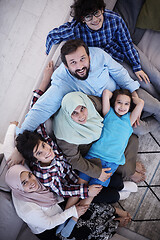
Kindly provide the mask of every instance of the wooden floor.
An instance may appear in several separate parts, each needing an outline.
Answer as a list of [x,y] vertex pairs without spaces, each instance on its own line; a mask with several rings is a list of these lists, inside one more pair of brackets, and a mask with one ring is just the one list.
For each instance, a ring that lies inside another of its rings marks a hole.
[[[1,117],[0,126],[0,143],[3,143],[4,138],[9,122],[15,120],[21,120],[26,106],[36,85],[37,80],[42,73],[44,67],[49,58],[45,54],[45,41],[47,33],[53,28],[58,26],[66,20],[68,16],[68,10],[73,0],[1,0],[0,3],[0,74],[0,113]],[[159,200],[160,196],[160,186],[156,186],[160,184],[160,132],[155,131],[154,133],[144,136],[139,139],[140,144],[139,149],[138,160],[143,162],[147,169],[147,177],[146,182],[139,185],[139,189],[137,193],[132,193],[128,199],[119,203],[132,214],[132,223],[127,227],[151,240],[156,240],[160,239],[160,221],[156,221],[160,218],[160,204]],[[146,188],[146,185],[150,185],[150,188]]]

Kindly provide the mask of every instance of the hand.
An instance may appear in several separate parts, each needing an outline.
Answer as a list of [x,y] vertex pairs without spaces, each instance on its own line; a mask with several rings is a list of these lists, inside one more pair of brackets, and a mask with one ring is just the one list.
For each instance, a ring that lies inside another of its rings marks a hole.
[[47,88],[51,80],[51,76],[52,76],[54,70],[54,66],[53,61],[50,61],[47,65],[44,70],[43,77],[41,82],[39,88],[41,91],[45,92],[45,91]]
[[106,173],[106,171],[110,171],[112,169],[110,168],[103,168],[100,176],[98,179],[103,182],[104,182],[109,178],[111,177],[112,173]]
[[140,118],[139,116],[132,126],[136,128],[138,126],[140,126]]
[[90,185],[89,188],[88,195],[89,197],[93,197],[97,196],[102,189],[103,187],[100,185]]
[[90,205],[86,205],[80,206],[79,204],[81,203],[77,203],[76,205],[77,215],[78,213],[78,218],[84,214],[87,210],[89,206]]
[[110,90],[106,89],[103,91],[103,95],[108,96],[108,97],[110,100],[113,94]]
[[10,122],[10,124],[14,124],[14,125],[18,126],[19,122],[15,121],[11,121],[13,122]]
[[9,167],[10,167],[16,164],[20,164],[24,165],[25,160],[22,155],[18,152],[17,148],[15,148],[12,154],[7,161],[8,168]]
[[135,72],[136,77],[137,76],[140,81],[144,81],[146,84],[150,83],[149,76],[148,78],[147,74],[142,70]]

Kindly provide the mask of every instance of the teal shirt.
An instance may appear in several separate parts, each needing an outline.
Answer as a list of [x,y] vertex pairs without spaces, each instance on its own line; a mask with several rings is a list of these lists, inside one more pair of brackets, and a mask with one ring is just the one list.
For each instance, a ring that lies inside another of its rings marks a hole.
[[106,115],[103,122],[104,124],[101,135],[100,139],[93,143],[86,157],[87,158],[99,158],[103,161],[110,162],[120,165],[126,164],[125,163],[125,159],[124,152],[126,147],[128,143],[128,141],[133,131],[130,120],[130,113],[128,113],[120,117],[117,116],[112,108],[110,108],[110,110]]

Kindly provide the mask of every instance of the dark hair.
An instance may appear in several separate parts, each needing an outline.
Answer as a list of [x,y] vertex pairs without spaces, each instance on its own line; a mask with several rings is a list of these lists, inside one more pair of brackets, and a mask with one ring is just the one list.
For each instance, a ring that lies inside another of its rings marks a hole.
[[23,133],[18,135],[16,139],[16,146],[18,150],[22,155],[25,159],[29,165],[33,162],[37,161],[37,160],[33,155],[33,150],[36,145],[39,144],[40,140],[43,141],[45,141],[41,135],[35,132],[30,132],[32,131],[25,130]]
[[69,40],[62,46],[61,51],[61,59],[63,63],[67,66],[68,66],[66,59],[66,57],[65,56],[76,51],[78,47],[82,46],[84,47],[87,54],[89,57],[89,51],[88,46],[82,41],[84,40],[78,39],[72,39],[74,40]]
[[72,5],[71,6],[71,10],[70,15],[76,19],[76,21],[80,22],[83,21],[83,17],[87,16],[87,15],[92,13],[97,10],[105,10],[106,4],[105,5],[104,0],[74,0],[74,4]]
[[134,102],[133,104],[132,96],[131,92],[127,89],[116,89],[113,93],[112,97],[110,101],[110,104],[113,109],[115,105],[115,102],[117,98],[118,95],[125,95],[129,96],[131,100],[130,104],[130,108],[129,111],[133,111],[133,110],[135,106]]

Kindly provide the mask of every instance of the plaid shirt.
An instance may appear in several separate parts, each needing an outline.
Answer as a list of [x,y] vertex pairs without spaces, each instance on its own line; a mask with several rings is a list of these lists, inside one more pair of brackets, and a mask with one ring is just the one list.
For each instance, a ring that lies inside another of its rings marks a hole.
[[113,12],[109,10],[105,10],[104,15],[104,20],[102,28],[96,31],[91,30],[85,23],[79,22],[73,19],[73,20],[62,25],[58,28],[56,28],[49,32],[46,42],[46,52],[48,55],[53,44],[58,44],[63,41],[71,39],[81,38],[89,47],[99,47],[106,51],[109,54],[116,60],[123,62],[125,57],[129,61],[132,67],[134,72],[141,70],[140,60],[137,52],[133,45],[131,37],[126,25],[122,18],[118,14]]
[[[67,197],[73,196],[77,196],[83,199],[88,197],[88,186],[84,184],[76,184],[78,181],[78,176],[73,170],[71,166],[64,157],[62,153],[58,148],[56,144],[53,141],[47,134],[45,128],[45,124],[42,124],[38,127],[37,132],[41,134],[46,141],[52,148],[54,152],[55,156],[50,165],[45,167],[40,166],[39,162],[38,164],[34,163],[32,169],[37,178],[42,182],[45,186],[50,188],[50,190],[56,193],[60,196]],[[33,105],[43,93],[41,90],[34,90],[34,95],[32,99],[31,108]]]

